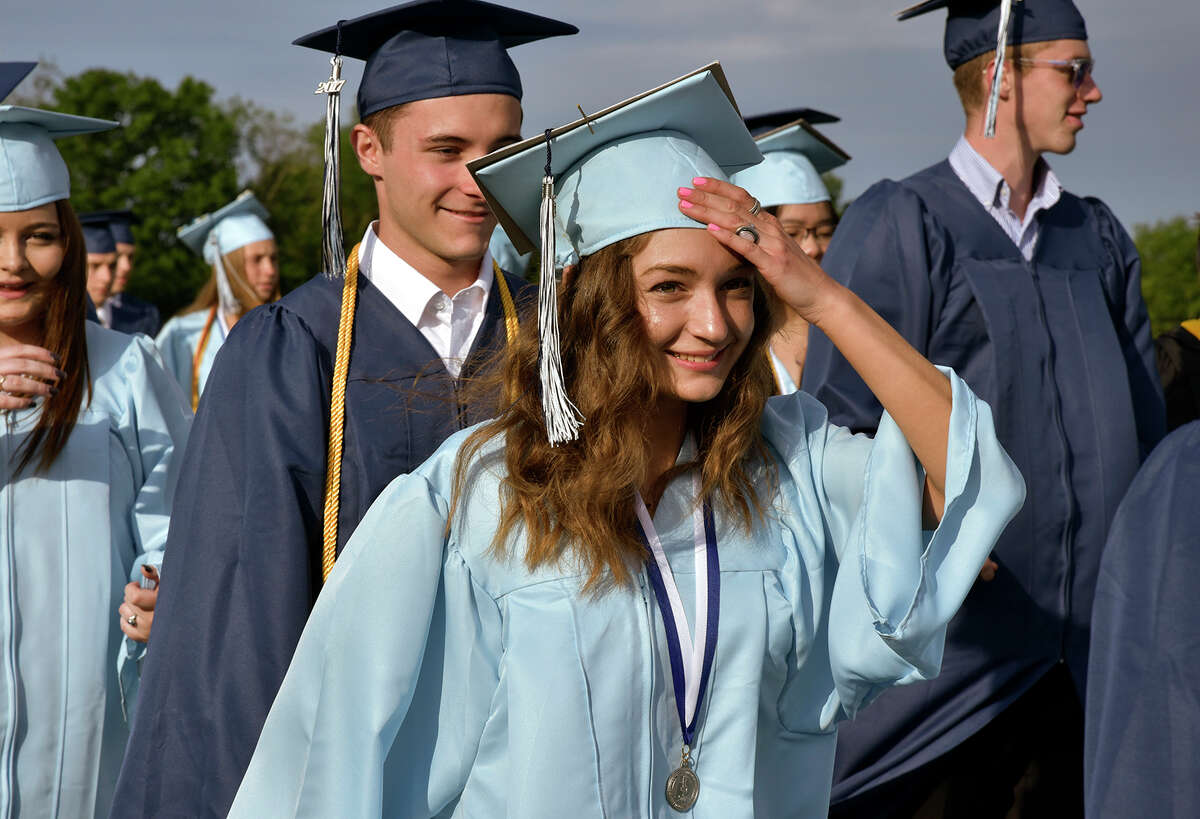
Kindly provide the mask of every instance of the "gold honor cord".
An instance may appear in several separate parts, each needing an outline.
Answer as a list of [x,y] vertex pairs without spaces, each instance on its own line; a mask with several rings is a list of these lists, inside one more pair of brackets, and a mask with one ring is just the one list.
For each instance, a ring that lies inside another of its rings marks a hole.
[[[347,260],[331,396],[331,407],[323,522],[322,581],[327,580],[335,565],[338,534],[338,516],[340,505],[340,484],[344,434],[345,396],[351,345],[355,316],[360,245],[356,245]],[[493,262],[496,284],[503,307],[507,344],[515,340],[519,326],[515,304],[503,273],[497,264]]]
[[199,372],[203,354],[208,343],[213,325],[217,315],[218,305],[214,304],[210,310],[193,356],[191,383],[191,405],[194,413],[197,410],[200,392],[199,385]]

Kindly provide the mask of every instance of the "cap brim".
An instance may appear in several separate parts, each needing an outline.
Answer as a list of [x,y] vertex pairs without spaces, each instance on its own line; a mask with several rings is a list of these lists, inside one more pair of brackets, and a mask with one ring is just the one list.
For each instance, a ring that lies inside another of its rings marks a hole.
[[758,135],[762,133],[802,119],[811,124],[828,124],[840,122],[841,118],[835,115],[811,108],[806,107],[782,110],[753,116],[745,118],[746,125],[752,134]]
[[807,121],[800,119],[783,125],[756,138],[756,142],[763,153],[771,151],[786,150],[796,151],[806,156],[819,173],[825,173],[845,164],[851,159],[850,155],[818,131]]
[[[729,175],[761,161],[761,153],[746,129],[720,64],[716,62],[556,129],[550,130],[553,171],[557,179],[593,150],[608,143],[635,134],[659,131],[677,131],[692,139]],[[537,247],[539,216],[546,138],[544,134],[504,148],[466,164],[490,206],[519,253],[529,253]],[[671,104],[665,106],[659,95],[671,93]],[[722,106],[730,116],[720,116]]]
[[935,11],[948,8],[951,4],[951,0],[925,0],[925,2],[921,2],[896,12],[897,20],[903,21]]
[[42,128],[53,139],[105,131],[120,127],[118,122],[12,105],[0,105],[0,124],[27,124]]
[[[577,27],[554,19],[478,0],[415,0],[410,2],[345,21],[340,24],[341,54],[348,57],[366,60],[388,40],[400,31],[413,30],[450,36],[464,28],[471,31],[490,30],[506,49],[550,37],[577,34]],[[334,25],[295,39],[293,44],[329,53],[337,53],[340,27]]]

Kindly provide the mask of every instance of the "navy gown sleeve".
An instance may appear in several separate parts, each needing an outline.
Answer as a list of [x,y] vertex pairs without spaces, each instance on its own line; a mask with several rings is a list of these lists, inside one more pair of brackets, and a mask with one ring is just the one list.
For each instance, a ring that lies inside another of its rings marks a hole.
[[[918,197],[897,183],[885,180],[869,188],[847,211],[821,264],[830,276],[859,295],[917,350],[926,353],[939,290],[930,284],[942,267],[945,245],[938,230],[933,228]],[[884,410],[867,386],[828,338],[815,327],[811,327],[801,387],[827,406],[830,421],[853,431],[873,433]]]
[[1141,457],[1145,458],[1166,433],[1165,403],[1159,378],[1148,310],[1142,296],[1140,257],[1132,239],[1108,207],[1100,199],[1086,198],[1097,220],[1101,240],[1107,254],[1102,279],[1129,376]]
[[283,307],[271,305],[252,312],[238,322],[217,358],[189,440],[171,520],[162,588],[133,725],[114,804],[113,817],[226,817],[311,607],[316,588],[311,557],[317,551],[325,465],[325,441],[330,377],[328,355],[299,317]]
[[1085,804],[1088,817],[1200,817],[1200,783],[1196,776],[1196,750],[1200,737],[1200,599],[1194,586],[1200,571],[1200,506],[1196,501],[1196,488],[1200,483],[1200,421],[1181,427],[1161,443],[1140,471],[1118,509],[1101,564],[1094,601],[1085,726]]

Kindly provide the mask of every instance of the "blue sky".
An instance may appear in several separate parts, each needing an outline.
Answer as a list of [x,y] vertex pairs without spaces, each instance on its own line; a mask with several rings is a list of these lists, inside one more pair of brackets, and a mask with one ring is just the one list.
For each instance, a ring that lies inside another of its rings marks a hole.
[[[804,104],[840,114],[844,120],[824,131],[855,158],[841,172],[852,196],[882,177],[899,178],[945,157],[962,128],[961,114],[941,52],[941,14],[900,24],[892,16],[905,0],[760,0],[729,3],[702,0],[512,0],[521,8],[565,19],[582,29],[578,37],[527,45],[512,51],[525,83],[526,133],[576,118],[576,104],[592,111],[716,59],[722,61],[744,114]],[[212,84],[221,98],[240,96],[294,115],[302,124],[323,118],[323,101],[311,92],[329,68],[321,54],[288,44],[303,33],[383,6],[353,2],[336,3],[313,0],[213,0],[185,3],[175,0],[66,0],[52,3],[26,2],[20,7],[8,2],[0,32],[0,60],[51,59],[67,74],[98,66],[153,76],[171,87],[189,73]],[[1050,158],[1060,179],[1071,191],[1105,198],[1127,225],[1199,212],[1200,58],[1200,2],[1193,0],[1076,0],[1086,17],[1104,101],[1093,109],[1074,155]],[[346,74],[355,87],[359,72],[356,64]]]

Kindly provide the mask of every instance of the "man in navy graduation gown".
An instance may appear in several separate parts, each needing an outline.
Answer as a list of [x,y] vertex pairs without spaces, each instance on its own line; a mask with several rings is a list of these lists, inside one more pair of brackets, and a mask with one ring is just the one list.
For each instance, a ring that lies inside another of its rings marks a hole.
[[128,333],[144,333],[154,338],[161,328],[160,312],[155,305],[129,294],[127,290],[133,271],[134,260],[137,248],[131,227],[136,218],[130,210],[109,211],[109,226],[116,244],[117,260],[114,282],[110,299],[112,329]]
[[[321,584],[322,521],[330,399],[343,280],[319,275],[276,303],[261,307],[239,320],[216,358],[185,455],[162,574],[163,587],[113,816],[225,817]],[[499,275],[519,303],[525,283],[493,268],[486,248],[495,222],[465,163],[521,138],[520,78],[505,48],[550,36],[576,33],[574,27],[549,19],[471,0],[420,0],[340,24],[296,42],[368,60],[356,101],[363,120],[351,133],[359,164],[374,179],[380,215],[363,236],[347,393],[337,546],[340,550],[374,498],[393,478],[418,466],[449,434],[479,419],[486,408],[462,406],[461,385],[507,343]]]
[[[980,817],[1014,815],[1078,816],[1082,808],[1082,717],[1091,606],[1100,554],[1117,505],[1144,457],[1164,433],[1164,417],[1136,249],[1111,211],[1098,199],[1078,197],[1064,190],[1041,154],[1071,152],[1089,106],[1102,98],[1093,78],[1084,20],[1070,0],[1029,0],[1014,4],[1007,65],[1000,83],[995,139],[983,135],[1000,12],[996,0],[934,0],[910,11],[909,16],[950,5],[944,46],[966,114],[966,129],[947,160],[901,181],[876,183],[849,208],[824,259],[824,268],[866,300],[932,362],[953,367],[994,410],[999,437],[1030,487],[1026,503],[995,549],[995,579],[978,582],[951,626],[939,679],[885,693],[864,718],[840,728],[832,816],[873,817],[931,815]],[[826,405],[834,422],[869,433],[878,425],[881,407],[825,336],[813,330],[802,385]]]

